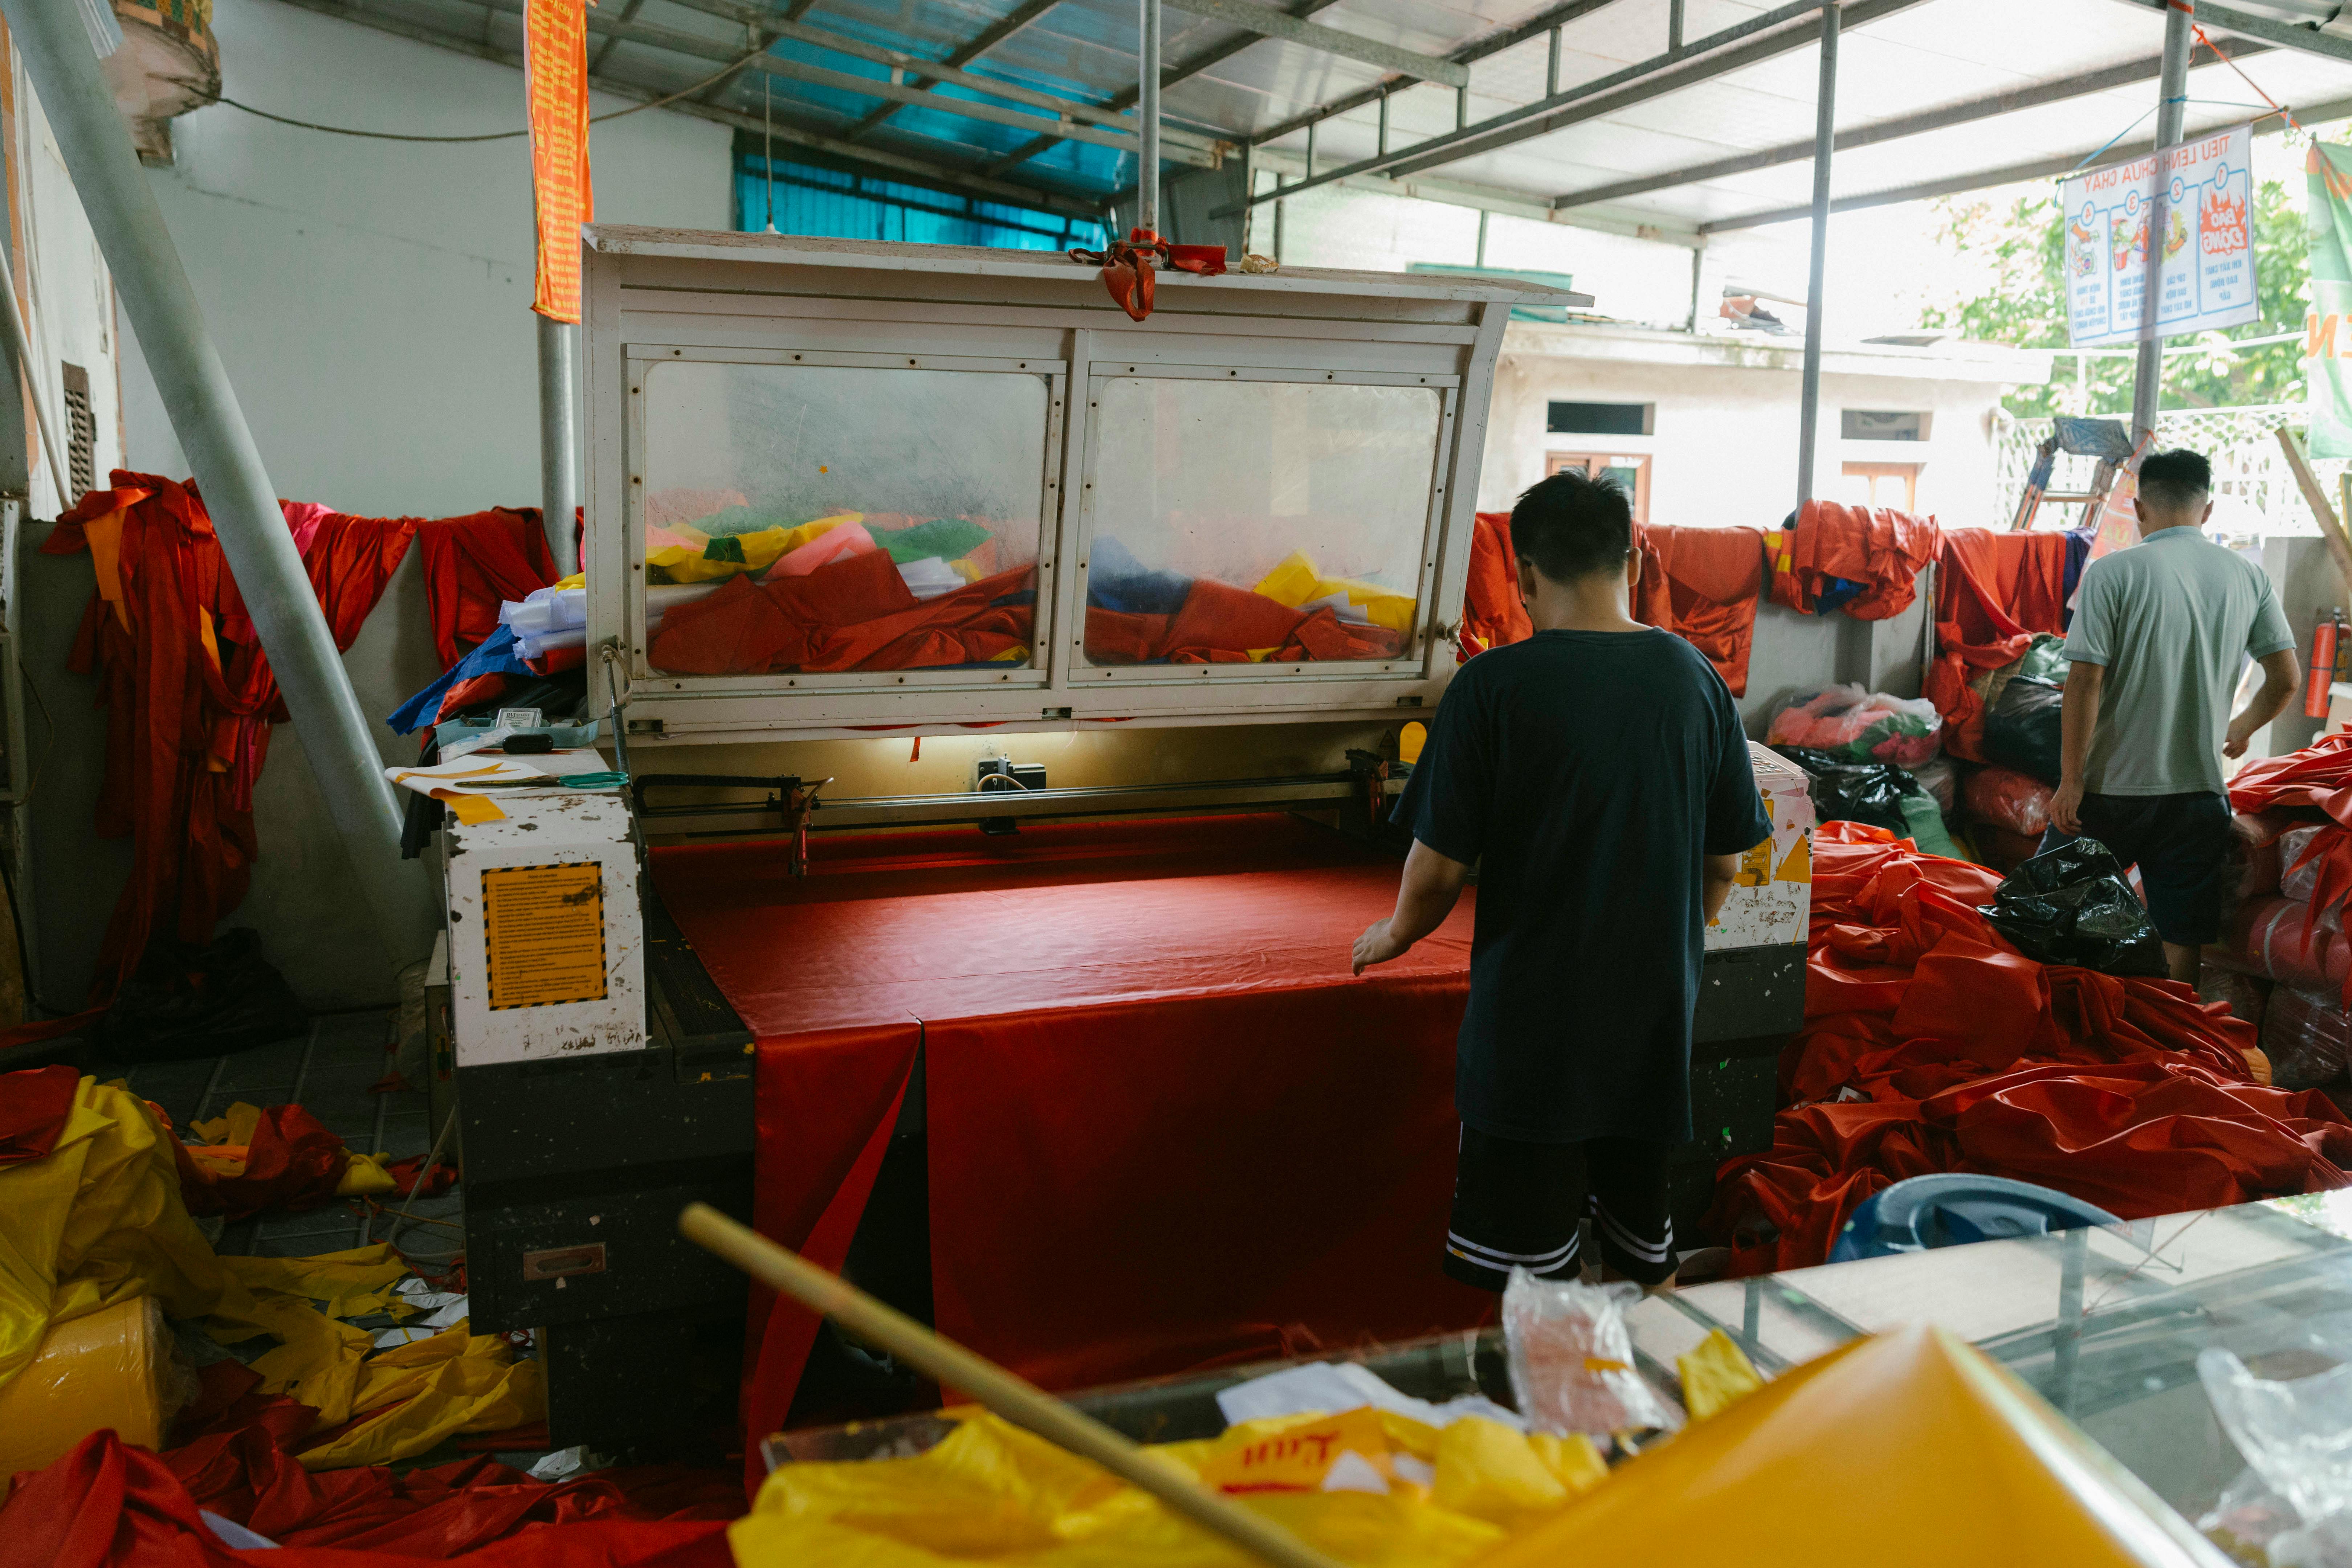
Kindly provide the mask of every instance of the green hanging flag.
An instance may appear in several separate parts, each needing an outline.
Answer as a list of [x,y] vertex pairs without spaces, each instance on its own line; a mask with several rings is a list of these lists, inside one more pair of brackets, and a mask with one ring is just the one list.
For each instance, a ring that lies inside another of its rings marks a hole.
[[2347,364],[2352,362],[2352,147],[2312,143],[2306,154],[2308,258],[2311,295],[2306,330],[2305,368],[2309,455],[2315,458],[2352,458],[2352,376],[2347,376]]

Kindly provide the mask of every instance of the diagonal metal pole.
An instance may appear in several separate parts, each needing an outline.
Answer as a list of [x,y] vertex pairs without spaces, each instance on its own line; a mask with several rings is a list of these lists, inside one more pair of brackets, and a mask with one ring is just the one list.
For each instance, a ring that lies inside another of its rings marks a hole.
[[1835,138],[1837,64],[1842,7],[1838,0],[1830,0],[1822,13],[1807,318],[1801,391],[1801,435],[1797,501],[1799,508],[1813,497],[1818,435],[1821,365],[1822,353],[1826,249],[1831,201],[1832,163]]
[[70,0],[2,0],[12,34],[214,522],[221,545],[296,726],[326,804],[395,965],[420,956],[429,942],[434,902],[422,864],[400,858],[401,814],[336,646],[185,273],[76,8]]

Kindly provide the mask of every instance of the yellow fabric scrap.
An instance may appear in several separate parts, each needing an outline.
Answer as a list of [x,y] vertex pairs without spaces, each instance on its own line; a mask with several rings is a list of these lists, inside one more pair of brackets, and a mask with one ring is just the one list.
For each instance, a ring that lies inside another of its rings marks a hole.
[[1304,552],[1293,552],[1255,585],[1255,592],[1292,608],[1335,595],[1344,595],[1350,605],[1361,608],[1374,625],[1408,634],[1413,626],[1415,602],[1412,595],[1354,579],[1325,579]]
[[[730,1528],[730,1542],[740,1568],[787,1568],[816,1561],[867,1568],[942,1568],[949,1563],[1017,1563],[1027,1568],[1257,1568],[1256,1562],[1094,1466],[988,1414],[970,1414],[941,1444],[916,1458],[782,1466],[772,1472],[748,1516]],[[1391,1479],[1389,1491],[1267,1490],[1232,1494],[1339,1560],[1364,1568],[1438,1568],[1479,1558],[1501,1542],[1508,1526],[1548,1520],[1606,1469],[1588,1441],[1532,1440],[1498,1425],[1471,1418],[1439,1431],[1395,1414],[1360,1411],[1242,1423],[1217,1439],[1160,1446],[1150,1452],[1196,1478],[1232,1473],[1239,1453],[1291,1434],[1346,1430],[1349,1442],[1385,1450],[1367,1459]]]
[[384,1166],[385,1155],[368,1156],[351,1150],[350,1161],[336,1188],[336,1196],[353,1196],[396,1191],[399,1184]]
[[745,557],[741,562],[707,559],[700,543],[691,548],[667,546],[648,552],[646,563],[662,571],[674,584],[718,580],[743,573],[764,570],[781,557],[835,528],[862,521],[864,513],[844,512],[788,528],[780,525],[733,536]]
[[350,1415],[383,1414],[299,1457],[305,1468],[314,1470],[392,1462],[426,1452],[449,1436],[466,1432],[494,1432],[543,1419],[546,1413],[543,1371],[537,1362],[514,1363],[509,1344],[500,1336],[473,1336],[464,1321],[430,1338],[394,1347],[362,1364]]
[[1705,1420],[1763,1386],[1763,1380],[1746,1355],[1726,1331],[1717,1327],[1691,1351],[1676,1358],[1685,1406],[1693,1421]]

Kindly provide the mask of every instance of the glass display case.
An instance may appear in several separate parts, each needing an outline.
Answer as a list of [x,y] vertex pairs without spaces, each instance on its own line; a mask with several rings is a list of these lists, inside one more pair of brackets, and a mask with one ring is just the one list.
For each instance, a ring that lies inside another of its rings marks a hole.
[[1509,279],[1288,271],[1269,276],[1163,277],[1154,314],[1139,324],[1111,307],[1094,272],[1056,256],[799,237],[599,227],[590,231],[584,275],[589,470],[585,490],[590,657],[626,695],[632,735],[651,740],[868,733],[879,729],[1381,718],[1435,703],[1450,673],[1495,358],[1512,303],[1573,297]]

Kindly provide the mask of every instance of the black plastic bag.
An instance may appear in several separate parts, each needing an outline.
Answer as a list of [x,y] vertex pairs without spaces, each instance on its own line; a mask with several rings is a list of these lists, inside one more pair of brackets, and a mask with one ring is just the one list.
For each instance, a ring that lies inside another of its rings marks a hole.
[[1941,812],[1927,786],[1909,771],[1887,763],[1856,763],[1818,748],[1778,746],[1771,748],[1803,769],[1809,776],[1809,793],[1819,821],[1856,821],[1885,828],[1897,836],[1913,839],[1924,853],[1958,858],[1958,851],[1944,828]]
[[2042,963],[2074,965],[2119,976],[2163,977],[2168,973],[2160,938],[2115,856],[2095,838],[2080,837],[2021,863],[1997,889],[1994,904],[1979,908],[1989,922],[2027,956]]
[[2021,772],[2054,788],[2062,778],[2063,689],[2036,680],[2019,679],[2010,681],[1985,719],[1982,746],[1988,762]]
[[162,936],[152,942],[133,975],[119,989],[97,1031],[96,1047],[105,1060],[119,1064],[190,1059],[228,1054],[303,1034],[309,1019],[282,974],[264,958],[257,931],[236,927],[201,948]]

